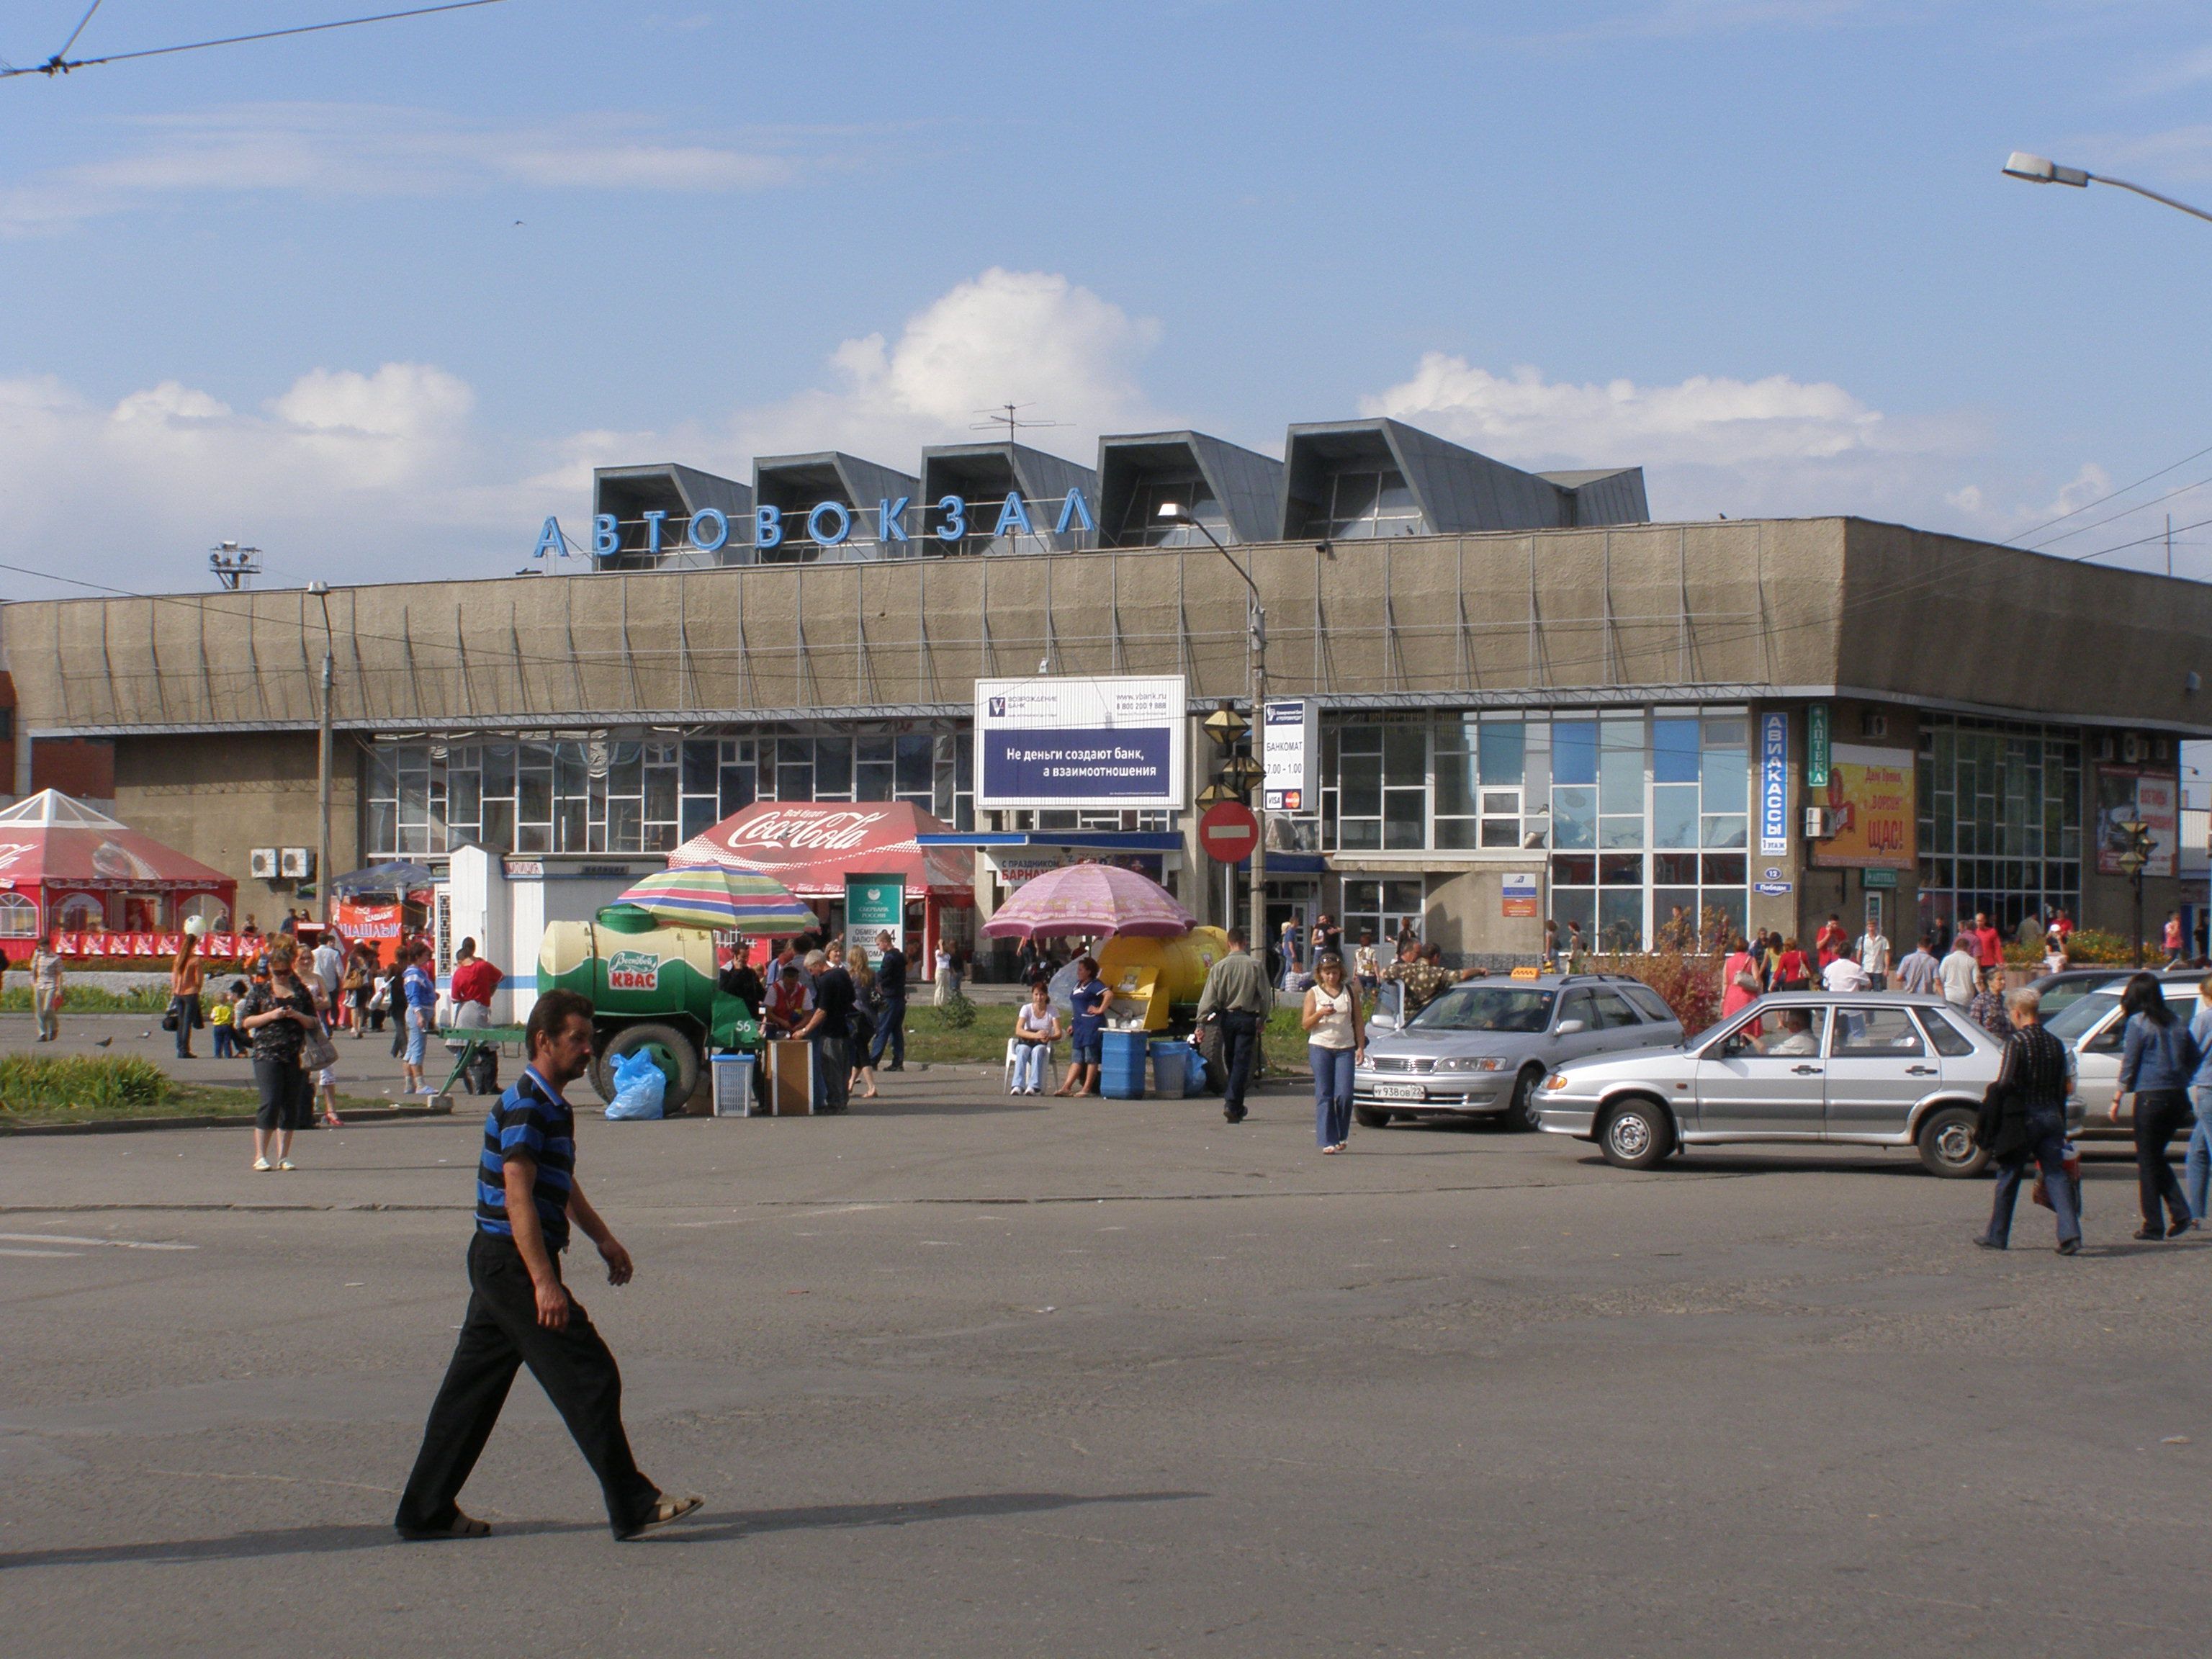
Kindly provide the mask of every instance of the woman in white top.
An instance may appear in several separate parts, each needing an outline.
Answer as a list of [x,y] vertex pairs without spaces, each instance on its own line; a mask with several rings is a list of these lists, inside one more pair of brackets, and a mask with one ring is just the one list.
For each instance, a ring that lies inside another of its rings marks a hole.
[[1048,981],[1040,979],[1033,985],[1030,1001],[1018,1010],[1015,1029],[1015,1055],[1012,1089],[1013,1094],[1038,1095],[1049,1072],[1052,1048],[1062,1034],[1056,1012],[1051,1006]]
[[1314,1077],[1317,1144],[1324,1155],[1334,1155],[1346,1147],[1352,1114],[1354,1068],[1364,1054],[1364,1030],[1358,993],[1346,985],[1342,957],[1332,951],[1321,957],[1316,963],[1316,983],[1306,992],[1300,1018],[1309,1037],[1309,1055]]

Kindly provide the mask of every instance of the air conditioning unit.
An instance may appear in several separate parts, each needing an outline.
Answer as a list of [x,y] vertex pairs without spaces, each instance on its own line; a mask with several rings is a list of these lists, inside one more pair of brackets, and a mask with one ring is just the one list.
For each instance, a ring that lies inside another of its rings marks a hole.
[[2098,734],[2095,742],[2095,759],[2103,762],[2112,762],[2115,757],[2115,747],[2113,737],[2109,732]]
[[279,857],[278,849],[272,848],[258,848],[249,850],[249,875],[252,879],[271,883],[279,878],[278,871]]
[[2141,763],[2146,757],[2147,748],[2142,734],[2130,732],[2124,735],[2120,743],[2121,759],[2127,764]]
[[1829,839],[1834,833],[1832,811],[1830,808],[1814,806],[1805,808],[1804,835],[1808,840]]
[[289,847],[281,849],[279,856],[279,874],[283,879],[295,881],[307,881],[313,876],[313,854],[310,849],[301,847]]
[[1886,714],[1869,711],[1861,714],[1861,732],[1863,737],[1873,738],[1887,738],[1888,726]]

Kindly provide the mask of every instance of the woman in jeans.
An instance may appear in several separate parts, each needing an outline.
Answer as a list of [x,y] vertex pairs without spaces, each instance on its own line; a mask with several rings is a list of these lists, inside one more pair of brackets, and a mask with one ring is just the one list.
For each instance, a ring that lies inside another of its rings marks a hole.
[[[293,973],[295,947],[290,938],[280,937],[268,947],[269,980],[256,982],[237,1006],[235,1024],[250,1039],[253,1069],[260,1098],[254,1133],[255,1157],[252,1168],[258,1171],[295,1169],[289,1155],[294,1133],[309,1124],[311,1109],[307,1074],[301,1065],[301,1050],[308,1031],[321,1029],[312,994]],[[268,1154],[273,1150],[276,1156],[273,1165]]]
[[2199,1004],[2189,1030],[2201,1058],[2188,1095],[2195,1119],[2185,1158],[2184,1186],[2193,1223],[2200,1223],[2206,1215],[2208,1198],[2212,1198],[2212,975],[2198,986]]
[[[2137,973],[2129,980],[2121,1001],[2127,1018],[2122,1068],[2108,1118],[2116,1123],[2126,1094],[2135,1094],[2134,1129],[2142,1225],[2134,1237],[2142,1242],[2179,1237],[2194,1225],[2194,1217],[2167,1160],[2166,1148],[2187,1108],[2187,1092],[2197,1072],[2200,1057],[2189,1030],[2169,1010],[2158,980],[2148,973]],[[2172,1220],[2161,1227],[2160,1200]]]
[[1063,1033],[1056,1012],[1051,1006],[1048,981],[1040,977],[1032,985],[1030,1000],[1018,1012],[1014,1036],[1014,1067],[1009,1092],[1019,1095],[1039,1095],[1050,1071],[1052,1049]]
[[1314,1079],[1317,1144],[1324,1155],[1336,1155],[1348,1146],[1355,1067],[1364,1051],[1364,1035],[1358,994],[1346,985],[1342,957],[1332,951],[1321,957],[1316,963],[1316,983],[1306,991],[1300,1020],[1309,1036],[1309,1055]]
[[176,1057],[185,1059],[197,1058],[191,1047],[191,1032],[204,1023],[201,999],[204,981],[203,967],[197,956],[198,937],[187,932],[182,937],[172,966],[171,982],[172,1000],[169,1012],[174,1022]]

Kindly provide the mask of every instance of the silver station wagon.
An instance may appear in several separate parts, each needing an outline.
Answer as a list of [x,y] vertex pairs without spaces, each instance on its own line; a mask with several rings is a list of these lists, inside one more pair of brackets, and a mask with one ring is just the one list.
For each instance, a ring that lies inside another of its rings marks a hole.
[[1683,1030],[1664,1000],[1642,981],[1621,975],[1571,975],[1480,980],[1446,988],[1401,1030],[1380,1021],[1370,1023],[1366,1064],[1354,1073],[1354,1112],[1363,1127],[1382,1127],[1394,1119],[1493,1118],[1527,1130],[1538,1127],[1533,1103],[1536,1089],[1549,1071],[1573,1058],[1677,1044]]
[[[1542,1130],[1595,1140],[1610,1164],[1644,1170],[1690,1146],[1758,1142],[1915,1148],[1929,1171],[1945,1176],[1968,1176],[1984,1170],[1987,1158],[1972,1142],[1981,1098],[1998,1072],[2002,1045],[1940,999],[1877,993],[1842,995],[1805,991],[1766,996],[1686,1042],[1668,1050],[1569,1062],[1547,1077],[1534,1100]],[[2079,1121],[2079,1099],[2069,1103],[2069,1121]]]

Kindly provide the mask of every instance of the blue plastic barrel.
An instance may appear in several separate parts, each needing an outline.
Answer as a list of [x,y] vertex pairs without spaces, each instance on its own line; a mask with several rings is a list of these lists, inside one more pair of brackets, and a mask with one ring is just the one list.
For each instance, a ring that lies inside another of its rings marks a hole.
[[1145,1032],[1108,1030],[1102,1033],[1101,1091],[1105,1097],[1121,1099],[1142,1099],[1146,1091],[1146,1037]]
[[1192,1052],[1186,1042],[1171,1039],[1155,1039],[1150,1042],[1152,1089],[1155,1097],[1165,1098],[1184,1098],[1188,1090],[1187,1058]]

